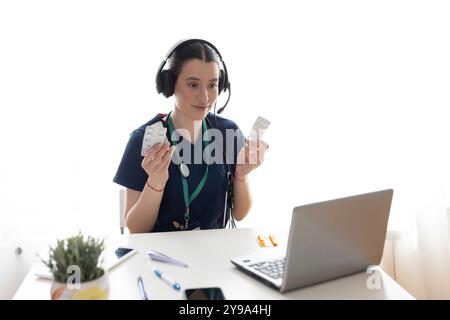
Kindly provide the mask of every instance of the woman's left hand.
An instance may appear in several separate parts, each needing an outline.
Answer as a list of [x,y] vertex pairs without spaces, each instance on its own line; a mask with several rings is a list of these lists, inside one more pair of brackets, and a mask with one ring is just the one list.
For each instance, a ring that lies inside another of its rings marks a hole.
[[248,174],[259,166],[264,160],[265,152],[268,150],[269,146],[267,143],[262,140],[247,140],[244,146],[240,151],[237,157],[237,163],[235,176],[240,180],[245,179]]

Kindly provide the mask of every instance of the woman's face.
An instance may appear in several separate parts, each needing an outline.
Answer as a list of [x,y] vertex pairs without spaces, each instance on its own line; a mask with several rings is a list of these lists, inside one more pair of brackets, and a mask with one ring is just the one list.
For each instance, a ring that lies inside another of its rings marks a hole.
[[198,59],[192,59],[185,62],[175,84],[174,97],[177,110],[193,120],[200,120],[204,118],[214,105],[218,96],[219,68],[217,62],[205,62]]

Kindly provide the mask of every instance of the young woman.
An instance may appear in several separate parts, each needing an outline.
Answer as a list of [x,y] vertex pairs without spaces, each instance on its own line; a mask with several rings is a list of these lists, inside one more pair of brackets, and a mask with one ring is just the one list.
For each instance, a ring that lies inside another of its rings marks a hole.
[[[247,215],[251,207],[251,196],[248,183],[248,175],[263,162],[268,145],[262,140],[246,140],[237,125],[232,121],[215,115],[215,105],[219,94],[230,89],[226,67],[217,49],[208,41],[197,39],[191,39],[175,45],[159,68],[157,76],[157,91],[168,97],[174,95],[174,109],[168,114],[159,114],[132,132],[116,174],[113,181],[126,187],[125,208],[125,217],[126,225],[131,233],[224,228],[230,219],[240,221]],[[144,156],[140,154],[146,127],[159,122],[167,129],[166,143],[153,145]],[[214,107],[214,114],[209,113]],[[163,69],[167,63],[168,68]]]

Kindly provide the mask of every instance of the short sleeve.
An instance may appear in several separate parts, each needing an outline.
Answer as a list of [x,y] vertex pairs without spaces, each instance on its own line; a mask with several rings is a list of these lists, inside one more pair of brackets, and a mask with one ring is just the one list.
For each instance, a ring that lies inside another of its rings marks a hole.
[[142,145],[143,133],[139,130],[134,130],[131,134],[126,147],[115,176],[113,182],[128,188],[138,191],[142,191],[145,185],[148,176],[144,169],[141,166],[143,158],[141,155],[141,149]]

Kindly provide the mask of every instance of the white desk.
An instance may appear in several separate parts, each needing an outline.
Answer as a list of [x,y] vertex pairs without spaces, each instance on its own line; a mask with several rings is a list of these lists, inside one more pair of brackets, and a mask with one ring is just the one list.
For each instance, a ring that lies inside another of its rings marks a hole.
[[[183,288],[206,287],[216,286],[221,287],[227,299],[388,299],[413,299],[413,297],[384,272],[378,268],[376,272],[381,276],[381,289],[367,289],[367,280],[371,275],[365,272],[282,294],[240,271],[229,261],[231,257],[261,250],[271,250],[275,248],[260,248],[256,241],[258,230],[254,229],[232,229],[230,230],[213,230],[144,234],[126,235],[116,237],[108,240],[110,244],[128,246],[138,249],[139,253],[135,255],[111,271],[109,275],[110,281],[110,299],[140,299],[136,281],[137,276],[141,275],[150,299],[182,299],[182,292]],[[34,274],[35,265],[30,271],[15,295],[13,299],[49,299],[51,282],[47,280],[37,279]],[[153,261],[147,258],[146,253],[148,249],[156,250],[189,264],[188,268],[180,267]],[[182,284],[182,289],[179,293],[173,289],[153,274],[151,266],[156,266],[170,277]],[[281,247],[286,246],[286,237],[276,234]]]

